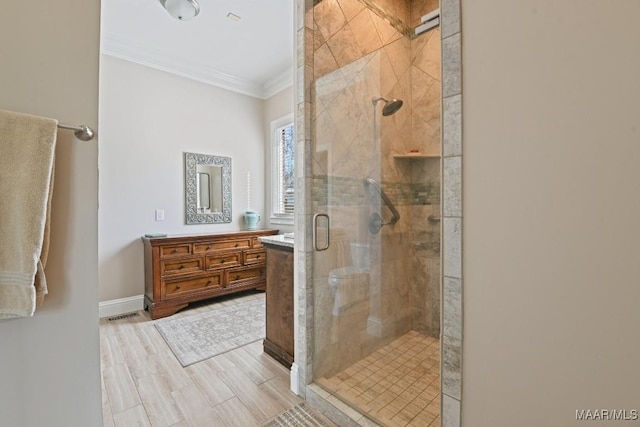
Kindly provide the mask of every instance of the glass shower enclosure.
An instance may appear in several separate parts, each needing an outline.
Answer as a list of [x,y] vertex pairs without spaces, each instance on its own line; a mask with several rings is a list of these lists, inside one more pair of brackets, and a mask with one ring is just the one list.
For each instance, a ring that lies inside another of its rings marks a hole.
[[[322,0],[313,7],[313,43],[307,43],[307,53],[313,60],[311,86],[311,194],[313,215],[312,287],[313,291],[313,381],[330,393],[382,425],[439,425],[440,241],[440,35],[437,27],[417,36],[411,26],[412,16],[434,6],[428,2],[343,1]],[[388,9],[406,3],[406,22],[396,19],[405,12]]]

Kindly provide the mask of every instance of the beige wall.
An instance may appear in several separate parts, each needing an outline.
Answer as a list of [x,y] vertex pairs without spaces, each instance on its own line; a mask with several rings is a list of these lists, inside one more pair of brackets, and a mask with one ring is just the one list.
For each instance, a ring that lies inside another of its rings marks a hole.
[[[463,233],[464,317],[462,425],[469,427],[518,426],[561,427],[586,424],[575,420],[575,409],[640,409],[640,344],[637,337],[640,324],[640,220],[640,56],[638,52],[640,3],[634,0],[621,0],[614,3],[571,0],[475,1],[463,0],[463,194],[464,212]],[[619,423],[594,422],[600,426]]]
[[[34,317],[0,322],[0,425],[25,427],[54,426],[101,426],[101,411],[97,295],[97,141],[82,142],[75,139],[70,131],[60,131],[57,144],[52,212],[51,244],[46,271],[50,295]],[[55,118],[67,124],[87,124],[97,129],[98,89],[99,1],[83,1],[63,0],[51,2],[41,0],[29,2],[3,2],[0,22],[0,108]]]
[[[99,248],[100,270],[100,302],[144,295],[143,247],[140,237],[146,233],[187,234],[237,230],[244,228],[242,214],[247,208],[247,171],[251,171],[251,207],[265,216],[265,185],[261,177],[265,175],[264,101],[106,55],[101,55],[100,105],[100,240]],[[232,222],[221,224],[186,225],[184,203],[184,152],[189,152],[232,157]],[[155,209],[165,209],[165,221],[155,221]]]

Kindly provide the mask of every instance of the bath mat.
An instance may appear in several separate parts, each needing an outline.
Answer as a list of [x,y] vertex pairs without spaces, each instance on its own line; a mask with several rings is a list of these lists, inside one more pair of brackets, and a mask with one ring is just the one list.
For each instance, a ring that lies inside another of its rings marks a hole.
[[306,403],[302,402],[290,409],[280,414],[275,418],[263,425],[265,427],[330,427],[336,425],[329,421]]
[[265,303],[264,294],[262,297],[225,306],[213,305],[211,311],[175,319],[169,318],[156,321],[155,326],[183,367],[190,365],[259,340],[265,338]]

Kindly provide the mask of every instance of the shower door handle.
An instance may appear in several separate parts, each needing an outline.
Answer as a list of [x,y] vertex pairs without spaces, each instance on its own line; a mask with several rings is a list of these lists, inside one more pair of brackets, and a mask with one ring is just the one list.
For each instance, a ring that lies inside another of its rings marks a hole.
[[[323,251],[328,249],[330,244],[330,223],[329,216],[323,213],[319,213],[314,215],[313,220],[313,246],[316,251]],[[318,246],[318,219],[323,217],[326,218],[327,225],[326,228],[326,235],[325,244],[322,248]]]

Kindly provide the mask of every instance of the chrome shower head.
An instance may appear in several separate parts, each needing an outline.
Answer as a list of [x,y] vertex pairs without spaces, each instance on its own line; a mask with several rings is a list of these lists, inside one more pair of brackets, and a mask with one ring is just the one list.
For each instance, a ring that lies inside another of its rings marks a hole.
[[373,98],[371,103],[375,106],[380,101],[384,101],[385,105],[382,111],[383,116],[389,116],[394,114],[401,109],[402,105],[403,105],[403,101],[398,99],[392,99],[388,100],[382,96],[378,98]]

